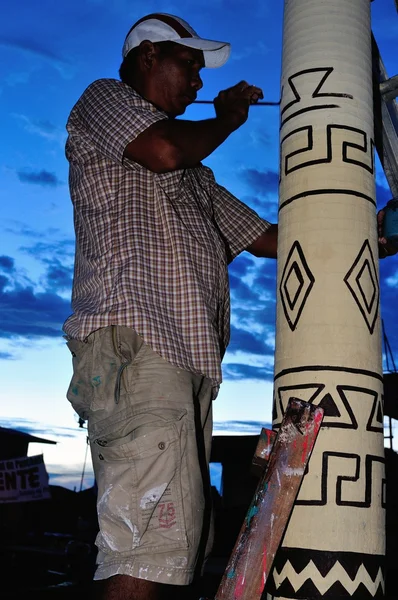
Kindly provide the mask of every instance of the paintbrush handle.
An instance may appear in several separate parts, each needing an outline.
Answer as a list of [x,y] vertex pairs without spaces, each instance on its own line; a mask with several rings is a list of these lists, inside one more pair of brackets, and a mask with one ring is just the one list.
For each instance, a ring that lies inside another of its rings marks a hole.
[[[270,102],[266,101],[268,102],[259,102],[249,105],[252,106],[278,106],[280,105],[280,101],[276,102]],[[207,100],[195,100],[194,103],[197,104],[213,104],[213,101]]]

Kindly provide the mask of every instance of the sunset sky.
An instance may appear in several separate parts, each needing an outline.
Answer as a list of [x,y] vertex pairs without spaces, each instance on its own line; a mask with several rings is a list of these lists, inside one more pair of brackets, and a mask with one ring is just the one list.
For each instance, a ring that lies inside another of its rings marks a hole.
[[[62,324],[69,314],[74,248],[72,209],[68,189],[68,166],[64,153],[66,121],[70,110],[88,84],[98,78],[117,77],[124,37],[133,22],[153,11],[176,14],[187,20],[202,36],[232,42],[232,57],[222,69],[203,71],[204,86],[198,99],[213,99],[218,92],[244,79],[263,88],[265,100],[279,101],[283,1],[257,0],[168,1],[86,0],[22,2],[7,2],[0,24],[0,145],[0,204],[2,208],[0,260],[0,426],[13,427],[58,441],[56,446],[31,445],[30,455],[43,452],[52,483],[79,488],[85,449],[85,430],[79,429],[77,419],[64,395],[71,375],[71,361],[62,336]],[[230,267],[232,306],[232,337],[224,363],[224,382],[215,406],[216,432],[258,433],[262,424],[271,422],[275,307],[275,261],[256,259],[244,252]],[[204,162],[214,170],[217,180],[269,221],[277,221],[279,108],[253,106],[248,121]],[[393,0],[375,0],[372,4],[372,27],[389,76],[398,74],[398,16]],[[381,307],[384,324],[395,359],[398,364],[398,327],[397,308],[398,257],[381,261]],[[392,196],[378,163],[377,184],[378,207],[384,206]],[[196,120],[213,116],[213,106],[198,105],[189,108],[185,117]],[[92,484],[90,461],[83,487]]]

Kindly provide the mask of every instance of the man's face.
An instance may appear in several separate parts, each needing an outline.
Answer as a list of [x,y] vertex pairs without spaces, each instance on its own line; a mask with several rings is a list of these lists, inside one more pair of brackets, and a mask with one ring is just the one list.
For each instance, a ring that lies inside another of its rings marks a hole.
[[152,68],[150,76],[154,85],[156,96],[155,103],[163,110],[173,117],[183,114],[188,106],[195,100],[198,90],[202,88],[203,84],[199,74],[204,65],[204,59],[202,51],[175,44],[171,50],[163,55],[160,53]]

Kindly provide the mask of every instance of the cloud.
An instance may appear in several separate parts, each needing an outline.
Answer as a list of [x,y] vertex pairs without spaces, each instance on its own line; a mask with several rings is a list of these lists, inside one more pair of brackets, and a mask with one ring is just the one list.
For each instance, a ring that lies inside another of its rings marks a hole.
[[228,363],[223,366],[223,373],[224,379],[237,380],[258,380],[273,381],[273,368],[269,367],[259,367],[245,364],[237,363]]
[[36,71],[38,67],[34,67],[34,68],[22,71],[14,71],[8,74],[3,80],[4,83],[10,87],[21,84],[25,84],[28,83],[34,71]]
[[1,45],[16,49],[44,58],[58,61],[62,59],[53,52],[47,48],[43,47],[37,40],[31,40],[19,38],[14,38],[10,37],[8,38],[4,36],[0,38],[0,45]]
[[45,275],[48,287],[53,290],[64,291],[70,290],[72,286],[73,278],[73,268],[71,265],[70,267],[62,265],[60,261],[56,259],[52,261],[49,265]]
[[40,437],[50,436],[52,438],[56,437],[65,438],[75,438],[79,432],[79,428],[65,427],[56,426],[49,424],[44,424],[33,420],[21,418],[16,418],[4,419],[0,419],[0,427],[8,428],[25,433]]
[[268,367],[264,368],[263,364],[272,365],[274,356],[275,318],[276,300],[275,295],[276,261],[270,261],[246,258],[239,265],[238,261],[234,271],[230,267],[230,273],[232,309],[231,318],[231,337],[227,355],[224,362],[224,373],[226,378],[235,379],[241,378],[241,373],[248,369],[251,378],[268,379],[270,375]]
[[49,48],[41,44],[35,39],[2,36],[0,39],[0,45],[33,57],[37,62],[37,57],[47,62],[57,70],[61,76],[67,79],[71,78],[74,75],[75,69],[67,60]]
[[258,355],[269,355],[269,348],[260,335],[238,328],[232,325],[231,328],[231,340],[228,349],[229,353],[233,353],[238,351]]
[[[74,491],[79,490],[80,492],[81,477],[82,473],[81,468],[73,470],[68,469],[63,465],[57,465],[47,464],[47,471],[49,475],[49,482],[51,486],[60,486]],[[91,467],[86,467],[83,483],[82,491],[93,487],[95,481],[93,472]],[[53,472],[54,469],[59,469],[59,472]]]
[[60,236],[62,232],[58,229],[50,228],[44,231],[40,231],[32,228],[21,222],[14,220],[10,220],[11,225],[4,228],[7,233],[10,233],[19,237],[26,237],[34,239],[39,239],[48,238],[54,235],[54,234]]
[[20,181],[24,183],[32,184],[50,187],[57,187],[62,184],[55,174],[43,169],[40,171],[33,171],[29,172],[25,171],[17,171],[17,175]]
[[8,285],[10,281],[9,278],[3,275],[0,275],[0,290],[3,289],[5,289]]
[[[18,270],[12,257],[6,255],[0,256],[0,338],[7,339],[17,339],[19,343],[24,339],[56,338],[62,336],[62,326],[67,317],[71,314],[70,293],[73,279],[73,266],[74,244],[73,240],[62,240],[58,242],[40,242],[19,249],[30,255],[44,267],[44,271],[35,282],[25,276],[24,270]],[[17,357],[6,351],[0,358],[7,360]]]
[[0,351],[0,360],[14,360],[15,358],[15,356],[8,352],[4,352]]
[[241,300],[245,302],[245,304],[256,303],[258,302],[258,296],[243,280],[231,273],[229,274],[231,293],[233,294],[233,298],[237,300]]
[[258,145],[264,147],[272,147],[273,137],[268,129],[267,130],[262,128],[261,125],[259,125],[252,128],[248,133],[251,140],[254,145]]
[[230,60],[232,62],[237,61],[244,60],[253,55],[257,56],[263,56],[270,51],[268,47],[260,40],[251,46],[248,46],[244,48],[239,52],[235,50],[231,53]]
[[231,283],[231,288],[235,287],[236,280],[250,281],[250,290],[254,289],[260,297],[266,288],[271,293],[275,293],[277,265],[277,261],[272,259],[264,259],[254,257],[248,253],[243,253],[229,265],[229,272]]
[[239,173],[240,179],[247,185],[250,190],[250,195],[245,195],[241,196],[241,200],[256,211],[262,217],[271,222],[276,222],[278,217],[279,176],[277,172],[272,170],[266,170],[262,171],[251,167],[249,168],[240,168]]
[[64,128],[60,128],[53,123],[47,120],[34,120],[25,115],[14,113],[12,116],[20,122],[23,127],[27,132],[41,137],[49,141],[54,141],[59,143],[63,148],[67,134]]
[[[65,259],[72,259],[74,255],[75,241],[67,238],[67,239],[45,242],[40,241],[30,246],[21,246],[19,249],[35,258],[48,263],[51,258],[54,261],[59,260],[65,263]],[[54,231],[49,231],[41,233],[32,230],[28,230],[23,234],[35,238],[41,238],[45,237],[50,238],[54,233]]]
[[267,170],[263,171],[253,168],[246,168],[241,170],[241,178],[247,183],[254,193],[264,197],[268,196],[270,194],[278,194],[279,182],[279,174],[275,171]]
[[247,254],[241,256],[232,263],[229,268],[231,295],[231,337],[223,367],[224,378],[235,380],[247,378],[261,380],[272,380],[273,372],[275,325],[275,315],[276,261],[256,259]]
[[251,434],[259,434],[262,428],[272,429],[272,425],[270,423],[259,421],[225,421],[221,422],[217,421],[214,424],[214,432],[225,432],[234,434],[238,433]]
[[14,262],[15,262],[13,258],[5,255],[1,256],[0,257],[0,268],[5,271],[10,273],[14,271]]
[[45,265],[45,272],[40,281],[42,285],[47,291],[54,292],[70,292],[73,282],[73,276],[74,266],[73,261],[75,244],[73,240],[63,240],[53,243],[39,242],[30,246],[24,246],[19,249],[25,253],[28,254]]
[[233,314],[241,320],[247,321],[254,320],[263,324],[263,325],[273,323],[269,316],[270,311],[274,312],[276,299],[276,270],[277,266],[275,260],[254,259],[250,266],[247,266],[245,271],[240,274],[239,269],[236,273],[230,273],[232,306]]
[[13,338],[19,336],[29,338],[58,337],[62,335],[62,324],[71,311],[70,302],[52,291],[36,292],[32,286],[24,286],[4,276],[0,275],[0,338]]
[[274,294],[276,290],[277,260],[271,260],[256,259],[257,263],[261,262],[261,266],[256,271],[255,277],[253,281],[253,285],[255,289],[259,292],[265,288],[265,287]]
[[[34,282],[24,275],[24,271],[16,268],[13,258],[5,255],[0,256],[0,287],[0,338],[12,340],[50,338],[56,338],[62,336],[62,326],[65,320],[71,313],[70,296],[73,274],[73,249],[68,240],[64,240],[59,243],[35,243],[32,247],[25,250],[44,266],[44,273]],[[9,359],[14,357],[7,352],[2,358]]]
[[229,274],[238,277],[245,275],[254,265],[254,261],[251,256],[247,254],[242,254],[237,257],[229,266]]

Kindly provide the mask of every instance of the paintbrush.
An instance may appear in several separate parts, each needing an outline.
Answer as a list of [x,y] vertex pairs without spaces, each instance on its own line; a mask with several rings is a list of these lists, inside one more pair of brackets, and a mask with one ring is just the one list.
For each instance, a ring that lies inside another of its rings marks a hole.
[[[280,101],[274,102],[267,101],[265,102],[259,102],[251,104],[251,106],[278,106],[280,105]],[[194,103],[197,104],[214,104],[214,102],[209,100],[195,100]]]

